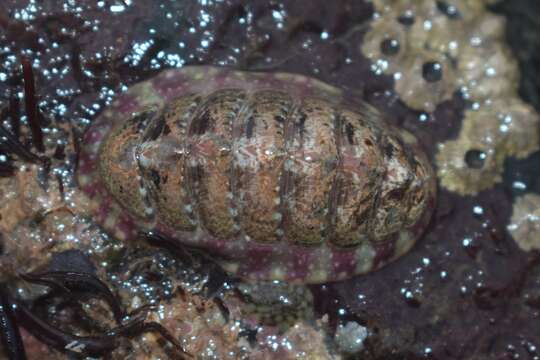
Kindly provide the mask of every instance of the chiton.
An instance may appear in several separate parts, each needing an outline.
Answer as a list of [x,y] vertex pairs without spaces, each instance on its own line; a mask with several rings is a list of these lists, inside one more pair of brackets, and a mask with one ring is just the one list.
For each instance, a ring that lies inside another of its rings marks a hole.
[[85,134],[81,148],[79,168],[79,183],[94,205],[94,219],[113,235],[123,239],[133,239],[141,229],[157,231],[182,244],[203,248],[215,257],[226,271],[249,280],[282,280],[300,283],[319,283],[339,280],[377,269],[408,251],[426,227],[435,203],[435,178],[430,163],[412,135],[389,124],[382,114],[364,102],[349,98],[344,91],[305,76],[282,73],[253,73],[206,66],[192,66],[163,72],[151,79],[133,86],[102,113]]

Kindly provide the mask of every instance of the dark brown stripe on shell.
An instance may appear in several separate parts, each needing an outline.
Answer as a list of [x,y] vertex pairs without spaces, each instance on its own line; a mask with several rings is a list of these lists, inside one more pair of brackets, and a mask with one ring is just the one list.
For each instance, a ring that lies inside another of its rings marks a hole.
[[288,168],[288,162],[291,161],[291,155],[294,137],[294,120],[298,115],[302,105],[302,101],[299,97],[295,97],[292,105],[287,115],[284,120],[284,148],[285,158],[280,173],[281,173],[279,194],[280,204],[279,210],[282,216],[281,222],[279,227],[283,233],[279,237],[281,242],[286,237],[287,231],[286,227],[290,216],[289,211],[291,202],[292,188],[293,174]]
[[187,205],[191,207],[191,211],[182,210],[183,212],[187,212],[197,227],[201,227],[201,218],[199,208],[198,200],[196,196],[197,191],[198,181],[201,175],[198,167],[193,167],[193,148],[191,138],[189,135],[193,126],[197,123],[197,116],[203,111],[205,106],[212,94],[207,94],[204,98],[199,100],[194,108],[191,108],[188,117],[182,117],[186,120],[184,123],[185,125],[182,149],[184,149],[185,159],[183,164],[184,181],[182,185],[187,196],[186,197],[191,202]]
[[231,147],[233,156],[232,157],[232,161],[229,181],[231,185],[232,200],[231,201],[233,212],[234,210],[235,223],[239,228],[237,229],[240,238],[244,238],[245,234],[240,217],[240,214],[243,209],[242,202],[240,198],[241,185],[239,180],[240,176],[239,168],[237,162],[237,155],[239,144],[239,140],[242,136],[243,132],[242,124],[246,122],[247,117],[251,116],[251,109],[250,105],[255,94],[248,91],[242,103],[239,107],[238,111],[231,125],[232,127],[232,142]]
[[333,108],[333,120],[334,126],[333,133],[337,151],[336,166],[336,174],[333,180],[329,194],[328,205],[327,223],[324,235],[325,241],[328,242],[335,228],[337,213],[337,207],[339,198],[343,184],[342,181],[343,166],[342,155],[342,140],[343,142],[342,129],[343,125],[341,115],[338,109]]
[[[195,231],[196,223],[193,211],[188,211],[186,207],[191,204],[192,199],[188,192],[186,182],[187,175],[186,171],[188,162],[188,147],[186,134],[191,120],[203,99],[200,94],[187,93],[186,95],[175,98],[166,105],[163,111],[165,122],[160,138],[156,140],[162,142],[168,137],[173,137],[176,148],[173,150],[178,154],[167,154],[168,159],[156,169],[160,173],[163,179],[162,186],[162,190],[155,194],[159,199],[159,207],[158,212],[161,221],[174,228],[180,229],[184,231]],[[163,152],[161,156],[167,156]],[[175,188],[179,185],[179,189]]]

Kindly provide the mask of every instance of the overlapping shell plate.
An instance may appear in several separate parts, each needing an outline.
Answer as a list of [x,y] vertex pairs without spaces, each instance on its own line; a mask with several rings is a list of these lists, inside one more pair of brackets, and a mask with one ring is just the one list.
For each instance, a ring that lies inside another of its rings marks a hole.
[[80,184],[94,201],[97,221],[121,238],[133,238],[137,229],[157,230],[185,244],[200,247],[217,256],[226,270],[245,278],[261,280],[285,280],[306,283],[317,283],[342,279],[378,268],[407,251],[425,228],[434,204],[435,181],[429,162],[411,134],[392,128],[374,108],[357,101],[350,101],[340,90],[311,78],[290,74],[250,73],[200,66],[167,71],[132,88],[98,119],[85,136],[80,165]]

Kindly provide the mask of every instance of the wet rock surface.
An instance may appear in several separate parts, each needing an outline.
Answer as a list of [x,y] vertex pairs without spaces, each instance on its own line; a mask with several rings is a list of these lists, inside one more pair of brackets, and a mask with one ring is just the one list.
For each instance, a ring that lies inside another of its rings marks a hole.
[[[189,257],[164,255],[142,243],[124,245],[100,232],[78,213],[85,205],[75,184],[77,138],[118,93],[166,68],[200,64],[261,70],[294,72],[315,77],[364,97],[398,124],[418,136],[434,163],[439,144],[459,138],[470,103],[458,93],[444,89],[442,99],[431,109],[419,109],[402,100],[391,75],[373,72],[373,62],[359,50],[368,35],[378,1],[310,2],[310,6],[294,1],[247,2],[235,1],[35,1],[8,0],[0,2],[0,105],[2,125],[29,147],[33,146],[24,104],[21,58],[30,59],[34,69],[40,118],[45,130],[44,144],[47,155],[57,159],[49,175],[56,182],[44,191],[42,171],[32,167],[14,171],[16,155],[1,147],[0,174],[17,176],[0,178],[2,188],[0,256],[1,278],[29,304],[41,296],[44,290],[33,290],[15,276],[18,271],[26,272],[51,260],[50,252],[79,248],[99,267],[97,272],[130,311],[152,302],[159,307],[147,317],[166,327],[189,352],[204,358],[268,358],[275,355],[291,358],[354,356],[364,359],[464,359],[539,358],[540,337],[540,256],[533,246],[521,249],[507,231],[516,201],[531,192],[538,193],[539,152],[515,158],[508,151],[499,163],[500,181],[464,195],[441,188],[435,215],[425,235],[408,254],[382,270],[338,283],[310,287],[314,294],[316,321],[309,324],[300,322],[283,333],[243,320],[233,293],[218,305],[201,291],[206,284],[220,292],[230,287],[225,277],[190,264]],[[494,7],[508,22],[495,40],[505,44],[520,72],[519,94],[531,117],[540,109],[537,61],[540,29],[535,20],[540,11],[534,1],[505,1]],[[147,335],[121,342],[113,358],[174,357],[171,346],[157,336]],[[471,7],[489,17],[477,1],[424,1],[434,14],[458,21],[468,20],[466,12],[457,20],[455,10]],[[52,313],[41,307],[40,314],[66,329],[92,334],[96,323],[83,330],[75,325],[76,314],[68,311]],[[97,319],[100,329],[113,327],[105,302],[87,299],[83,314]],[[417,69],[430,84],[443,80],[433,59]],[[30,359],[48,350],[23,332]],[[482,166],[481,147],[462,160],[473,169]],[[400,51],[390,38],[379,47],[385,55]],[[58,192],[69,210],[58,210]],[[525,122],[530,133],[539,132],[534,123]],[[405,11],[412,2],[399,1]],[[57,352],[43,356],[67,358]],[[28,195],[42,200],[30,201]],[[481,123],[474,131],[482,132]]]

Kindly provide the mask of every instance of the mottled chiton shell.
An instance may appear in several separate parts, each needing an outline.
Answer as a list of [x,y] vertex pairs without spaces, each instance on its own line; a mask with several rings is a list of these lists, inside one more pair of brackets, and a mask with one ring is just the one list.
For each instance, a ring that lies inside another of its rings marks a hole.
[[339,280],[376,269],[406,252],[425,228],[433,208],[435,193],[435,179],[430,165],[412,135],[390,126],[378,112],[365,103],[348,101],[340,90],[309,77],[280,73],[250,73],[221,68],[199,66],[166,71],[151,79],[134,86],[100,116],[85,135],[80,158],[80,185],[95,203],[95,219],[118,238],[134,238],[138,229],[155,229],[187,245],[200,247],[217,256],[225,270],[244,278],[258,280],[282,280],[306,283],[317,283]]

